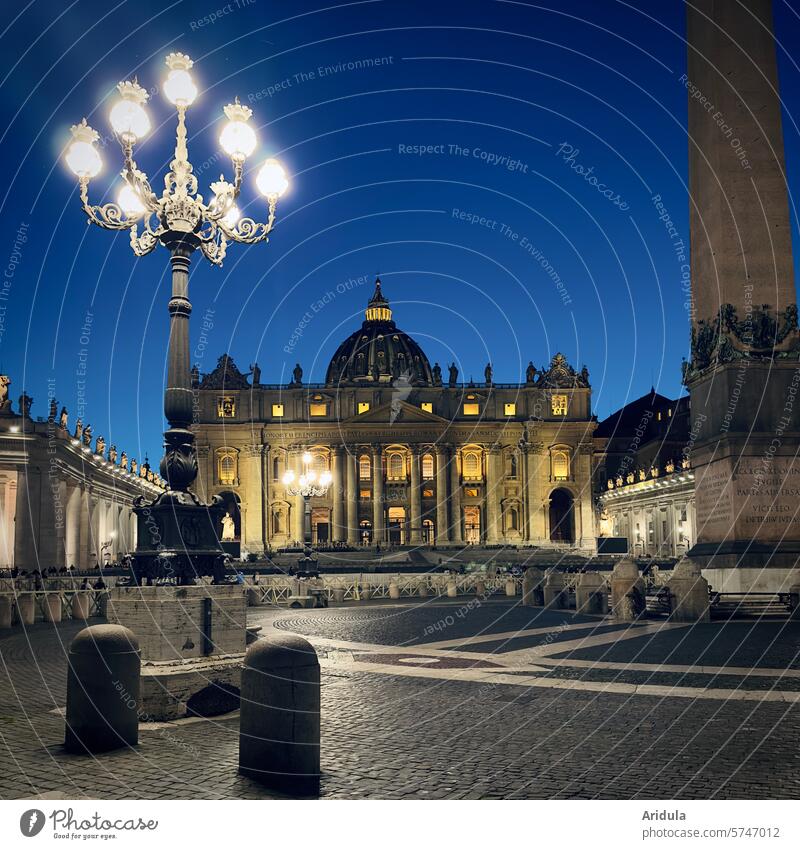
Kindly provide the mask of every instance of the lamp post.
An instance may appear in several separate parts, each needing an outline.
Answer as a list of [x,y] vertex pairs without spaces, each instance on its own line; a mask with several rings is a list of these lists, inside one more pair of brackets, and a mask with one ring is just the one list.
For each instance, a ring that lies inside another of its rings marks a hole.
[[287,492],[291,496],[302,496],[304,503],[304,553],[298,565],[301,569],[310,570],[316,566],[316,560],[313,556],[312,543],[311,509],[310,502],[311,497],[323,497],[327,492],[332,479],[330,472],[326,471],[318,475],[311,467],[312,455],[306,451],[301,457],[303,470],[298,477],[293,470],[289,469],[284,473],[282,480]]
[[274,223],[277,201],[289,186],[284,170],[275,159],[266,159],[256,176],[256,185],[267,201],[268,215],[265,223],[240,215],[236,202],[241,190],[245,161],[257,146],[256,133],[249,123],[253,111],[236,101],[224,107],[226,121],[218,140],[232,161],[233,183],[222,177],[210,186],[214,196],[205,204],[188,157],[185,115],[199,93],[191,73],[193,61],[183,53],[170,53],[166,58],[168,73],[162,90],[177,112],[176,140],[173,157],[160,196],[154,192],[146,174],[138,168],[133,155],[134,144],[149,132],[150,122],[145,106],[149,94],[134,80],[118,83],[119,99],[110,111],[110,121],[123,153],[122,185],[116,202],[92,206],[88,196],[89,181],[101,171],[102,161],[96,146],[99,136],[84,120],[71,128],[72,140],[66,152],[66,162],[79,180],[81,204],[88,221],[105,229],[129,231],[131,248],[137,257],[145,256],[161,244],[169,251],[172,271],[172,291],[168,306],[170,325],[167,382],[163,408],[169,426],[164,435],[164,454],[159,469],[169,488],[150,504],[137,498],[138,538],[134,569],[134,579],[163,577],[164,572],[175,573],[179,583],[191,583],[198,574],[214,574],[218,579],[222,553],[215,529],[222,509],[217,496],[211,505],[204,505],[189,488],[198,474],[194,435],[191,430],[193,404],[190,369],[188,276],[191,259],[197,250],[214,265],[221,265],[230,242],[252,245],[267,240]]

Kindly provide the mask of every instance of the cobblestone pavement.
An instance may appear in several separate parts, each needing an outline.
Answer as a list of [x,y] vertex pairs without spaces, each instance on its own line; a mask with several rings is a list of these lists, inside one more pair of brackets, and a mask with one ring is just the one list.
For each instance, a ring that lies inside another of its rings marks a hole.
[[[346,798],[797,798],[800,793],[800,677],[797,660],[800,626],[793,623],[729,624],[667,629],[647,625],[615,626],[601,620],[494,601],[473,607],[457,600],[453,603],[373,604],[316,611],[252,610],[254,624],[307,635],[319,652],[322,665],[322,796]],[[64,650],[80,626],[67,622],[56,627],[44,624],[0,637],[0,798],[270,798],[262,787],[237,775],[238,716],[188,721],[141,730],[139,747],[92,758],[67,755],[62,749],[66,672]]]

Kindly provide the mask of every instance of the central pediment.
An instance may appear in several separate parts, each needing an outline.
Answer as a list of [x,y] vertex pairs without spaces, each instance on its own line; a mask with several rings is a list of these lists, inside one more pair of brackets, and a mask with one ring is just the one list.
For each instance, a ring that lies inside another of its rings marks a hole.
[[424,411],[418,407],[401,400],[392,400],[364,413],[350,417],[346,420],[346,424],[379,424],[386,425],[429,424],[435,423],[447,426],[449,421],[435,414]]

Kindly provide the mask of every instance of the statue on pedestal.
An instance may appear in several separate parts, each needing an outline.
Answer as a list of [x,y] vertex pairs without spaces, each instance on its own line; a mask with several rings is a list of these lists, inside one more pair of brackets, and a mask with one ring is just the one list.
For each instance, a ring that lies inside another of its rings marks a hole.
[[130,470],[132,475],[137,475],[138,465],[137,461],[134,457],[133,459],[132,457],[130,465]]
[[225,515],[222,519],[222,541],[233,541],[235,537],[235,524],[233,519],[227,511]]
[[438,386],[442,386],[442,370],[437,361],[432,368],[432,372],[434,385]]
[[127,472],[129,463],[128,458],[126,452],[122,451],[120,459],[120,467]]
[[111,463],[116,464],[118,454],[117,453],[116,445],[112,444],[109,449],[108,458]]
[[59,418],[59,424],[60,428],[66,431],[68,430],[68,414],[67,407],[63,406],[60,413]]
[[91,445],[92,431],[92,425],[87,425],[83,430],[83,443],[86,447]]
[[9,390],[8,388],[11,382],[9,377],[6,375],[0,375],[0,415],[12,415],[12,403],[8,396]]
[[26,418],[30,418],[30,410],[34,399],[23,390],[23,392],[19,399],[19,403],[20,415]]
[[80,440],[82,437],[83,430],[83,426],[81,417],[78,417],[76,422],[74,436],[75,439]]
[[250,365],[252,376],[252,385],[256,386],[260,385],[261,381],[261,370],[257,363],[254,363]]
[[448,367],[449,375],[449,387],[455,387],[457,384],[459,372],[454,362]]
[[293,382],[296,386],[302,384],[303,370],[298,362],[293,371]]
[[526,370],[526,383],[530,384],[534,383],[536,377],[537,371],[531,360],[530,360]]
[[493,371],[491,363],[487,363],[484,371],[485,381],[485,386],[492,386],[492,381]]
[[99,457],[104,457],[105,451],[105,441],[102,436],[98,436],[96,440],[95,447],[95,454],[101,456]]

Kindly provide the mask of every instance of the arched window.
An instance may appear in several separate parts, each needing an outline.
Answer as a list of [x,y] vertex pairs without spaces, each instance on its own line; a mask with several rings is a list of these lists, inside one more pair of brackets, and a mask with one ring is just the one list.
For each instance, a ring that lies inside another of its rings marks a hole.
[[236,483],[237,473],[237,457],[236,452],[232,449],[224,449],[218,452],[218,457],[217,466],[219,483],[225,485],[230,485]]
[[570,466],[569,453],[565,450],[555,450],[552,454],[552,475],[554,480],[567,480],[570,475]]
[[508,456],[508,477],[511,479],[517,479],[518,475],[518,460],[516,452],[512,452]]
[[359,457],[359,476],[360,480],[370,480],[371,476],[371,465],[370,456],[364,454]]
[[328,460],[326,455],[321,453],[313,453],[310,468],[318,474],[329,471],[328,466]]
[[272,469],[272,477],[273,481],[280,481],[280,461],[277,456],[273,458]]
[[466,480],[481,480],[481,464],[479,454],[475,451],[466,451],[463,455],[463,478]]
[[433,456],[430,454],[424,454],[421,459],[421,474],[423,480],[432,480],[434,477],[434,465]]
[[389,454],[387,463],[388,479],[391,480],[405,480],[405,464],[403,455],[397,451]]

